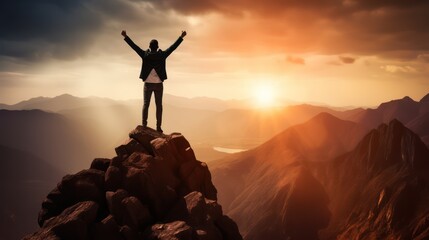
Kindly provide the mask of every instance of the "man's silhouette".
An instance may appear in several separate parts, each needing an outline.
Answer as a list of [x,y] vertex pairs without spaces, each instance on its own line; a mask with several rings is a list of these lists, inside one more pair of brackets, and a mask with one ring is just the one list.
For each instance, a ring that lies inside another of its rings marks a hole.
[[126,31],[123,30],[121,33],[127,43],[142,59],[142,64],[140,76],[144,83],[144,98],[142,114],[142,123],[145,128],[147,125],[148,111],[152,92],[154,92],[155,98],[156,108],[157,130],[159,132],[164,132],[161,128],[162,122],[162,109],[163,81],[167,79],[166,68],[166,58],[180,45],[187,33],[183,31],[179,38],[169,48],[164,51],[158,49],[158,41],[154,39],[150,41],[149,49],[143,50],[138,46],[127,36]]

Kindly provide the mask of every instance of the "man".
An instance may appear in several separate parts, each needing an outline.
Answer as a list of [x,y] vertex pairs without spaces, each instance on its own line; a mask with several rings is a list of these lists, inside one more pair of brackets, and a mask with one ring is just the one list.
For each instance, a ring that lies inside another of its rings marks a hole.
[[164,51],[158,49],[158,42],[156,39],[150,40],[149,49],[143,50],[134,43],[127,35],[125,29],[121,33],[127,43],[142,59],[142,65],[140,75],[140,77],[144,83],[144,87],[143,96],[144,98],[142,114],[142,124],[145,128],[147,125],[148,112],[152,91],[155,96],[157,127],[157,131],[162,133],[163,131],[161,127],[162,123],[162,109],[163,81],[167,79],[166,68],[166,58],[180,45],[187,33],[183,31],[179,38],[169,48]]

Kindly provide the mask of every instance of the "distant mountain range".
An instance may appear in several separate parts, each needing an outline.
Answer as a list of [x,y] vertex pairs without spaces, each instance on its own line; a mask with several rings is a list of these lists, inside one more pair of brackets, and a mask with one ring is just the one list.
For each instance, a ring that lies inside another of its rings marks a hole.
[[[429,96],[424,97],[421,101],[417,102],[407,97],[381,104],[377,109],[367,109],[359,108],[348,110],[331,109],[325,106],[316,106],[304,104],[266,110],[232,107],[243,106],[242,102],[226,101],[210,98],[184,98],[166,94],[164,104],[164,131],[180,131],[195,143],[195,152],[203,159],[212,160],[226,155],[213,150],[213,146],[230,148],[249,149],[255,147],[291,126],[302,123],[322,112],[329,113],[341,119],[353,121],[368,129],[375,127],[381,123],[385,123],[395,118],[403,122],[408,127],[420,135],[425,143],[429,145]],[[13,105],[2,105],[3,108],[16,110],[35,109],[52,112],[65,117],[62,121],[69,125],[60,131],[70,131],[72,135],[79,133],[81,137],[69,138],[89,145],[92,153],[84,155],[80,154],[79,160],[95,156],[104,156],[108,157],[114,153],[110,149],[124,141],[122,134],[141,122],[141,100],[119,101],[97,97],[81,98],[66,94],[51,98],[39,97],[30,99]],[[34,146],[24,141],[20,144],[17,139],[13,145],[10,140],[6,145],[38,154],[30,149]],[[23,125],[17,126],[13,122],[0,127],[16,133],[22,133],[23,139],[31,139],[20,129]],[[2,115],[14,115],[17,121],[26,122],[28,127],[30,113],[19,115],[3,111]],[[149,125],[154,125],[155,120],[154,107],[150,107]],[[59,129],[49,129],[50,124],[45,124],[46,133],[58,132]],[[43,158],[53,159],[44,155],[37,155]],[[43,149],[50,149],[47,145]]]
[[428,94],[419,101],[415,101],[409,97],[405,97],[401,99],[394,100],[380,104],[376,109],[366,109],[363,111],[358,112],[354,115],[344,118],[358,123],[369,128],[377,127],[381,123],[387,123],[393,119],[397,119],[419,135],[428,146],[429,144],[429,94]]
[[[141,100],[136,99],[132,100],[115,100],[107,98],[95,97],[78,97],[68,94],[64,94],[54,97],[37,97],[22,101],[12,105],[4,104],[0,104],[0,109],[15,110],[26,110],[37,109],[56,112],[65,110],[82,108],[85,107],[102,107],[116,105],[126,105],[141,104]],[[164,94],[163,99],[164,103],[177,107],[184,108],[199,109],[215,111],[221,111],[233,108],[252,108],[248,100],[222,100],[214,98],[204,97],[187,98],[168,94]]]
[[219,192],[219,202],[223,205],[225,210],[237,223],[244,238],[248,240],[260,239],[352,239],[425,239],[429,237],[429,227],[427,223],[429,208],[427,201],[429,189],[429,151],[419,137],[397,120],[391,121],[388,125],[384,124],[366,134],[365,127],[349,121],[341,120],[327,113],[322,113],[303,124],[291,127],[255,149],[209,163],[215,185]]

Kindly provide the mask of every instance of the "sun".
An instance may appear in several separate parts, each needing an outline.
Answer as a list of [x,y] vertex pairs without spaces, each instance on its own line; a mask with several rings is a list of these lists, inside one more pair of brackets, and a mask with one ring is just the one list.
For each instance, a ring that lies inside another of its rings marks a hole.
[[275,105],[275,91],[273,87],[269,85],[259,85],[255,88],[254,92],[254,96],[256,101],[257,106],[262,108],[271,107]]

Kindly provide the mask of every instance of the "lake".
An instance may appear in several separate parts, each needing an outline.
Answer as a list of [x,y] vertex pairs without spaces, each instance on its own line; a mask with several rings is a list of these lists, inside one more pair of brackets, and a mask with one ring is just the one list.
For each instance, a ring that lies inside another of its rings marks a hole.
[[234,153],[242,152],[248,150],[246,149],[231,148],[217,147],[213,147],[214,150],[217,151],[231,154]]

